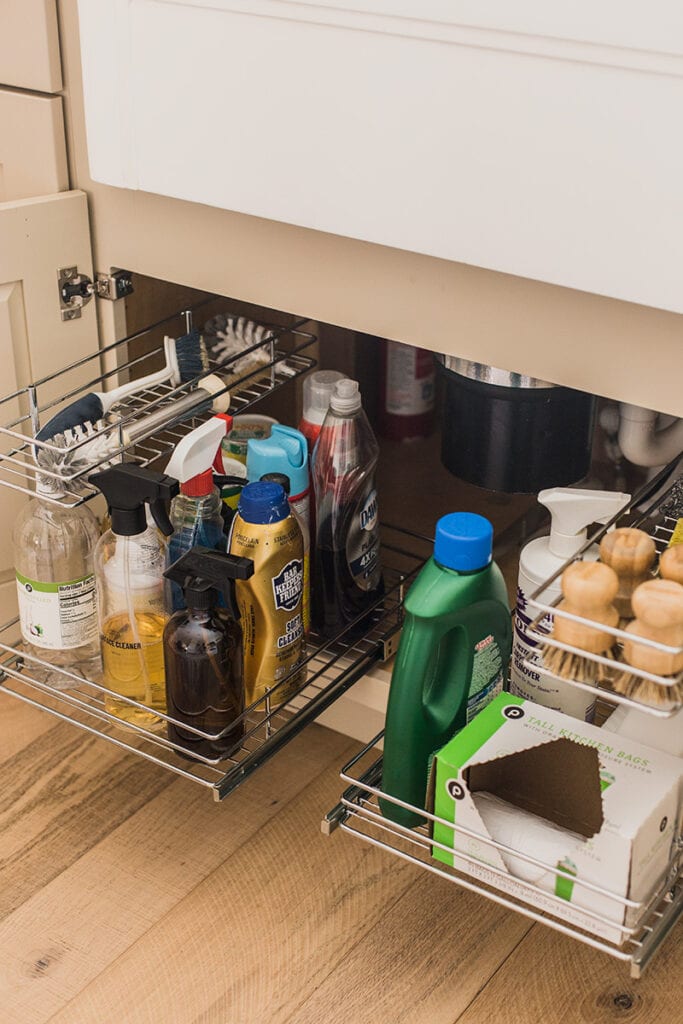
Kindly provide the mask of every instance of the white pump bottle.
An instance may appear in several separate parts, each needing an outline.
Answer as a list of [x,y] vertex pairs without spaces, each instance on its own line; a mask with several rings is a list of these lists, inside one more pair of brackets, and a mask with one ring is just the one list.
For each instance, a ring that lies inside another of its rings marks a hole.
[[[589,693],[550,677],[542,671],[536,671],[524,665],[525,661],[539,662],[536,642],[525,634],[528,626],[538,613],[528,606],[528,599],[541,584],[561,568],[565,562],[580,550],[587,540],[587,527],[592,523],[606,523],[631,500],[626,493],[568,488],[551,488],[540,492],[537,500],[551,512],[551,535],[534,539],[522,549],[520,560],[510,679],[510,689],[512,693],[539,704],[589,722],[594,718],[594,698]],[[537,597],[540,602],[549,606],[561,593],[561,578],[559,577]],[[598,560],[598,545],[592,545],[583,556],[585,560]],[[550,632],[553,616],[547,615],[539,625],[539,630]]]

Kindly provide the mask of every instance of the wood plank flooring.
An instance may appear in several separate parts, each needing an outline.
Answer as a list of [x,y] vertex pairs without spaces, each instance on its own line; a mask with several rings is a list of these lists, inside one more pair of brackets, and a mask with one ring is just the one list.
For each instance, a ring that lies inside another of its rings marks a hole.
[[0,1024],[456,1024],[608,1024],[678,1024],[683,1004],[683,927],[678,927],[641,982],[630,981],[626,967],[340,832],[326,838],[318,832],[321,815],[339,799],[338,769],[357,745],[317,725],[309,728],[220,805],[213,804],[204,790],[63,725],[43,725],[44,716],[0,694],[0,732],[11,722],[11,744],[0,746],[3,780],[0,789]]

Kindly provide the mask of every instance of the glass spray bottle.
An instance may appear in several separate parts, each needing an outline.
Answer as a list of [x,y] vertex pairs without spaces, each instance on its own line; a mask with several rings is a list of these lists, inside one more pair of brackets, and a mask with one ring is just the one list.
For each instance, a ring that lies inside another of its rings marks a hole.
[[[112,526],[99,540],[95,553],[95,568],[97,583],[104,686],[135,704],[110,696],[105,698],[105,709],[123,720],[145,727],[156,724],[159,719],[155,712],[166,710],[162,636],[168,617],[168,604],[164,575],[168,562],[167,537],[174,531],[166,511],[166,503],[178,493],[179,486],[176,480],[131,463],[113,467],[90,477],[90,481],[101,490],[107,500]],[[145,506],[148,502],[156,526],[148,527]]]
[[[244,721],[241,717],[245,704],[242,633],[235,593],[235,579],[247,580],[253,575],[254,561],[197,545],[178,559],[166,572],[166,577],[182,586],[186,607],[176,612],[167,623],[163,633],[168,716],[176,721],[168,721],[168,738],[191,755],[217,761],[227,757],[244,734]],[[223,597],[224,608],[217,607],[219,593]]]

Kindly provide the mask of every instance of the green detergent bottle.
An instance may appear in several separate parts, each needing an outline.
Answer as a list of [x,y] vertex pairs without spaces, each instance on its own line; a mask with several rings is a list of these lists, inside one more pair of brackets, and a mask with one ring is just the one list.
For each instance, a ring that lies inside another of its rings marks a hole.
[[[416,807],[425,808],[427,785],[433,755],[503,689],[511,650],[511,618],[506,587],[499,568],[492,560],[493,528],[487,519],[474,513],[450,513],[437,522],[434,552],[409,590],[405,602],[405,621],[392,676],[386,719],[382,791]],[[424,818],[389,801],[380,799],[382,813],[391,820],[409,828],[423,823]]]

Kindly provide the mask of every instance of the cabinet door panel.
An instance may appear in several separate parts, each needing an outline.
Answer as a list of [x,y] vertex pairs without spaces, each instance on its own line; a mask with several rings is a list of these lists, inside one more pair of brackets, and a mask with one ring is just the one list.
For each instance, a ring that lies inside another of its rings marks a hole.
[[62,102],[61,97],[43,96],[0,89],[0,202],[4,202],[68,190],[68,173]]
[[[33,381],[54,372],[69,363],[97,350],[98,340],[95,306],[94,302],[83,308],[81,319],[62,322],[58,294],[58,269],[74,265],[92,277],[91,249],[86,197],[82,192],[66,192],[39,198],[0,204],[0,425],[5,426],[28,410],[21,406],[25,399],[7,398]],[[0,490],[0,582],[12,569],[11,533],[15,515],[26,497],[4,486]],[[59,381],[41,387],[41,401],[61,397]],[[3,479],[25,485],[24,477],[12,477],[3,467]],[[10,439],[3,437],[0,443],[3,453],[11,447]],[[76,382],[76,374],[68,379]]]
[[62,83],[56,0],[2,0],[0,15],[0,84],[46,92],[56,92],[61,89]]

